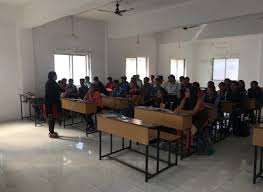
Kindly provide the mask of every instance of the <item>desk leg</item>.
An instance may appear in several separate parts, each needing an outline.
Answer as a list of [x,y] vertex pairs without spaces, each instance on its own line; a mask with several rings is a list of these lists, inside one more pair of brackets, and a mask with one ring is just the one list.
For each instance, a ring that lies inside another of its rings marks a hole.
[[160,130],[158,127],[157,136],[157,162],[156,171],[158,174],[159,170],[159,163],[160,149]]
[[[168,166],[172,165],[171,164],[171,143],[169,140],[168,151]],[[177,148],[176,150],[178,150]]]
[[254,164],[253,179],[253,184],[256,184],[257,172],[257,154],[258,148],[259,147],[255,146],[254,157]]
[[184,140],[184,134],[182,130],[181,132],[181,148],[180,152],[181,160],[183,160],[184,156],[183,158],[184,146],[183,147]]
[[112,153],[113,149],[113,143],[112,134],[110,134],[110,153]]
[[66,126],[65,119],[65,109],[62,110],[63,115],[63,119],[64,129],[66,127],[65,124]]
[[31,106],[31,101],[27,101],[30,103],[28,103],[29,107],[29,117],[31,118],[32,117]]
[[146,145],[145,161],[145,182],[148,182],[148,145]]
[[124,138],[122,138],[122,148],[123,150],[125,146],[123,145],[125,145],[124,141],[125,142]]
[[263,149],[261,146],[260,148],[260,173],[262,173],[263,169]]
[[129,143],[129,147],[131,150],[132,146],[132,141],[130,139]]
[[101,158],[102,154],[101,156],[102,152],[102,141],[101,134],[102,136],[101,131],[99,131],[99,160],[103,159]]
[[73,116],[74,114],[72,110],[71,113],[72,123],[72,127],[74,123],[74,117]]
[[261,121],[261,109],[259,109],[258,112],[258,123],[262,122]]
[[20,94],[20,101],[21,115],[21,120],[23,120],[23,107],[22,96]]

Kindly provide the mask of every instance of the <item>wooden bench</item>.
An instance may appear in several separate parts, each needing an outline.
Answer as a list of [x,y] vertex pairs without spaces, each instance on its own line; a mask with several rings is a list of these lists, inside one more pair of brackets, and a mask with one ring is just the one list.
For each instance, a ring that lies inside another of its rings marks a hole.
[[[171,161],[171,150],[169,144],[168,160],[163,160],[160,156],[160,152],[159,143],[161,138],[171,142],[178,142],[179,137],[162,131],[160,126],[156,124],[145,122],[141,120],[124,117],[118,117],[114,115],[110,114],[103,114],[97,116],[97,129],[99,132],[99,156],[100,160],[103,158],[107,157],[115,160],[139,171],[144,173],[146,182],[151,178],[171,167],[177,165],[177,150],[175,153],[175,161],[173,164]],[[118,159],[113,157],[112,155],[119,152],[124,150],[131,150],[138,153],[145,155],[145,168],[144,170],[129,164]],[[101,132],[105,133],[110,134],[110,153],[102,155],[102,137]],[[113,152],[113,136],[116,136],[122,138],[122,148]],[[148,168],[148,159],[149,157],[156,160],[156,173],[149,173]],[[156,157],[149,155],[149,147],[152,141],[157,141],[156,153]],[[141,144],[145,146],[145,153],[140,152],[132,149],[132,142]],[[168,165],[160,170],[159,163],[161,162],[165,163]],[[125,148],[125,139],[129,140],[130,142],[129,146]]]

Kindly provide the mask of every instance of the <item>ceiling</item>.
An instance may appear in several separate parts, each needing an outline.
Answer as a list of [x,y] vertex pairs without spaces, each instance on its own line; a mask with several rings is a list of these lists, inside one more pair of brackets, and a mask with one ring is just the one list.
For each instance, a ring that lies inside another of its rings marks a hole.
[[0,3],[3,4],[17,6],[21,6],[26,4],[32,1],[30,0],[0,0]]
[[[120,3],[120,9],[124,9],[135,8],[135,10],[125,14],[123,17],[130,15],[133,15],[137,13],[141,13],[141,12],[154,10],[162,8],[176,5],[184,3],[190,1],[195,1],[193,0],[121,0]],[[92,10],[87,10],[87,11],[77,15],[78,16],[84,18],[94,19],[96,20],[107,21],[115,18],[120,16],[118,16],[110,13],[101,12],[97,10],[99,9],[103,9],[107,10],[114,11],[116,7],[116,1],[113,0],[112,2],[108,3],[103,6],[98,7]]]

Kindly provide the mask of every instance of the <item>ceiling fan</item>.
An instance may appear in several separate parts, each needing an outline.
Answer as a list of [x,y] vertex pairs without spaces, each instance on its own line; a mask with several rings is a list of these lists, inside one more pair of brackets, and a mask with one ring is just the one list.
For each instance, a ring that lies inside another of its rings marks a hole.
[[123,13],[130,12],[128,11],[132,11],[135,9],[133,8],[120,10],[119,6],[120,8],[120,1],[117,1],[116,4],[116,9],[114,11],[99,9],[98,11],[104,12],[113,13],[119,16],[123,16]]
[[202,25],[191,25],[193,26],[187,26],[181,28],[184,30],[186,30],[199,27]]

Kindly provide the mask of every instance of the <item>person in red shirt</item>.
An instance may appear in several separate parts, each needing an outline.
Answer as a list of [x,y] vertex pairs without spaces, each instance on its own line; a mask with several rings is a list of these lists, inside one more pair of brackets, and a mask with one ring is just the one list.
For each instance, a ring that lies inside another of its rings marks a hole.
[[113,86],[113,82],[112,77],[108,77],[107,79],[108,81],[105,87],[108,92],[112,92]]

